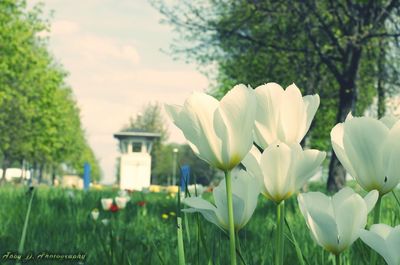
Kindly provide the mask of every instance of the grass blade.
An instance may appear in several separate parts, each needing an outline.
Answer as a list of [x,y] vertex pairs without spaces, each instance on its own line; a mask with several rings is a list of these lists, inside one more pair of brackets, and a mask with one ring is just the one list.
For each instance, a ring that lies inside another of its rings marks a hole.
[[294,245],[297,256],[301,265],[305,265],[304,257],[300,248],[294,235],[286,218],[285,219],[285,223],[291,235],[291,238],[289,238],[289,241]]
[[[31,197],[28,205],[28,209],[27,210],[23,228],[20,242],[18,250],[19,255],[20,254],[22,254],[24,250],[24,248],[27,232],[30,215],[34,196],[36,190],[34,189],[31,193]],[[18,261],[17,265],[21,264]]]
[[392,193],[399,207],[400,207],[400,201],[396,194],[394,190],[392,190]]

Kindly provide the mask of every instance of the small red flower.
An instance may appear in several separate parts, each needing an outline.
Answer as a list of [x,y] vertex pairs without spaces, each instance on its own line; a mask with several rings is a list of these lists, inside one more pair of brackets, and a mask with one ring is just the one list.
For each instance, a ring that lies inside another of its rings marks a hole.
[[141,207],[143,207],[147,204],[146,203],[145,201],[141,201],[137,202],[137,205]]
[[113,212],[117,212],[119,209],[117,205],[113,203],[110,208],[110,211]]

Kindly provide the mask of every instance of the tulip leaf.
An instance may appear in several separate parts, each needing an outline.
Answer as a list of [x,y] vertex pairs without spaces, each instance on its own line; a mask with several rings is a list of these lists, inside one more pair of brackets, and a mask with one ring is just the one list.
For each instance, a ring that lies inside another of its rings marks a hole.
[[399,207],[400,207],[400,201],[396,194],[394,190],[392,190],[392,193]]
[[166,264],[163,258],[161,253],[160,253],[158,249],[159,249],[153,240],[151,240],[151,242],[158,257],[162,265],[165,265]]
[[284,219],[285,223],[290,233],[291,237],[290,237],[287,235],[286,235],[290,242],[294,245],[297,256],[301,265],[304,265],[309,264],[308,262],[302,253],[302,252],[294,235],[292,229],[291,229],[289,224],[286,218]]

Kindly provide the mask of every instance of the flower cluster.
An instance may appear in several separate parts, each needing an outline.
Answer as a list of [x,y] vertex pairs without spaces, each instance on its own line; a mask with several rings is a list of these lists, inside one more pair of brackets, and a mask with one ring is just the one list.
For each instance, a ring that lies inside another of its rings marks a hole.
[[[313,149],[304,150],[300,144],[310,127],[320,103],[319,95],[302,96],[300,90],[293,84],[285,89],[275,83],[269,83],[253,89],[242,85],[235,86],[219,101],[212,97],[203,93],[194,93],[185,102],[183,106],[167,105],[166,110],[175,123],[182,131],[192,149],[197,156],[225,173],[225,178],[213,191],[214,205],[200,197],[190,197],[182,200],[188,207],[185,212],[199,212],[208,220],[229,233],[232,264],[236,264],[235,243],[234,234],[249,221],[256,207],[259,192],[277,204],[277,232],[276,265],[283,264],[283,247],[284,201],[297,192],[320,168],[327,153]],[[361,230],[365,227],[368,213],[378,204],[375,221],[379,221],[380,198],[400,183],[400,164],[396,160],[400,155],[400,121],[389,117],[379,120],[363,117],[353,117],[349,115],[345,122],[337,124],[331,131],[332,146],[338,158],[345,168],[369,194],[363,198],[348,187],[329,197],[319,192],[312,192],[298,195],[298,200],[301,211],[315,241],[331,253],[338,255],[360,237],[369,245],[377,250],[389,264],[398,264],[399,258],[398,253],[393,253],[382,243],[378,249],[371,239],[378,238],[382,242],[400,240],[397,226],[391,233],[389,227],[382,225],[372,226],[370,231]],[[245,171],[236,172],[232,170],[241,163],[245,167]]]
[[[101,205],[103,210],[115,213],[122,209],[126,208],[127,203],[130,201],[130,197],[127,192],[123,191],[120,191],[118,195],[114,199],[112,198],[102,198],[101,201]],[[95,221],[97,221],[100,215],[100,212],[98,208],[94,208],[90,213],[91,218]],[[108,219],[102,219],[102,223],[106,225],[107,223],[108,225]]]

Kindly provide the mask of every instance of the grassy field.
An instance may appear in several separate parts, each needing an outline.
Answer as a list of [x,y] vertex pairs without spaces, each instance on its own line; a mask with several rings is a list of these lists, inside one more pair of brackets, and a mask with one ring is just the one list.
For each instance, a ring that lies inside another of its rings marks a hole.
[[[145,194],[138,192],[131,193],[131,199],[126,208],[115,213],[102,211],[100,199],[104,197],[115,197],[118,191],[111,190],[83,192],[42,187],[36,190],[33,200],[24,251],[22,257],[32,254],[32,259],[22,264],[89,264],[98,265],[116,264],[120,265],[131,264],[177,264],[176,213],[176,198],[166,193],[151,193]],[[184,239],[187,264],[207,264],[209,258],[213,264],[228,264],[228,251],[229,243],[226,236],[213,225],[205,221],[202,217],[195,214],[187,214],[184,223]],[[10,255],[17,253],[30,196],[26,189],[10,186],[0,187],[0,264],[17,264]],[[240,233],[240,242],[244,258],[248,265],[257,264],[273,264],[275,205],[260,196],[258,206],[253,217],[248,224]],[[312,241],[303,219],[298,209],[297,202],[294,196],[287,204],[287,219],[305,257],[309,264],[332,264],[332,257]],[[400,223],[400,209],[391,193],[383,198],[382,222],[392,225]],[[351,249],[345,252],[345,264],[369,264],[369,249],[358,239]],[[298,264],[296,253],[291,242],[286,240],[285,264]],[[85,255],[85,260],[64,261],[60,258],[51,259],[45,254],[80,254]],[[100,218],[95,222],[89,214],[94,208],[100,209]],[[106,226],[101,219],[111,220]],[[385,264],[380,258],[378,264]],[[141,206],[142,201],[146,202],[145,206]],[[312,191],[319,187],[311,187]],[[211,194],[205,194],[207,198]]]

